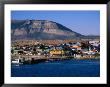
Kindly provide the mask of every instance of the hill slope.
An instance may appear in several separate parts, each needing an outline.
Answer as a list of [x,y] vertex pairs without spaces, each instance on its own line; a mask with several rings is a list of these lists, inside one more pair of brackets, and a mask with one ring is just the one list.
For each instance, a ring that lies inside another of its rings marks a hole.
[[45,39],[49,40],[54,39],[63,39],[61,40],[68,39],[72,39],[76,38],[75,39],[79,38],[84,37],[84,36],[76,32],[75,32],[68,28],[58,23],[52,21],[44,20],[12,20],[11,23],[11,38],[12,40],[27,39],[25,40],[30,39],[37,40],[41,39],[45,40],[43,39],[47,40]]

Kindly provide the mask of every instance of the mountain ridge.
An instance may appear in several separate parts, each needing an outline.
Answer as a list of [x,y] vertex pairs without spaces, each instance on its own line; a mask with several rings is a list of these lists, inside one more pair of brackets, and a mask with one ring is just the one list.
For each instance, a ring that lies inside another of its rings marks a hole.
[[48,39],[46,40],[51,39],[63,39],[61,40],[70,39],[77,39],[85,37],[86,36],[82,35],[81,34],[74,31],[73,31],[65,26],[63,26],[63,25],[56,22],[51,21],[47,20],[11,20],[11,38],[12,40],[27,39],[32,39],[37,40],[41,39],[45,40]]

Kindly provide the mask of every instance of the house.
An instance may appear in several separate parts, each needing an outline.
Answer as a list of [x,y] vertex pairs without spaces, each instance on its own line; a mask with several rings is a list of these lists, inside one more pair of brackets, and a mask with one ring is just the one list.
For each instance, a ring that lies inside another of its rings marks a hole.
[[81,50],[81,47],[76,45],[74,45],[70,47],[72,49]]
[[20,48],[16,47],[12,46],[14,47],[11,47],[11,53],[16,55],[16,53],[17,55],[20,50]]
[[94,46],[98,46],[100,43],[100,41],[96,41],[98,40],[94,41],[96,40],[92,41],[89,41],[89,45],[90,44]]
[[[17,53],[18,55],[18,51],[20,50],[11,50],[11,53],[16,55]],[[12,53],[12,51],[13,51],[13,52]]]
[[52,49],[54,50],[50,50],[50,55],[53,55],[51,56],[56,55],[63,55],[64,53],[64,51],[60,49]]

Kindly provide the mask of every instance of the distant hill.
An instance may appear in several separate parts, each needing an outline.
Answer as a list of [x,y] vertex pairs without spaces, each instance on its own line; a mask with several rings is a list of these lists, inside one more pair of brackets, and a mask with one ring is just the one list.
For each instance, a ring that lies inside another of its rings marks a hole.
[[86,35],[82,38],[85,39],[100,39],[100,36],[98,35]]
[[[89,36],[85,36],[73,31],[70,29],[58,23],[52,21],[44,20],[11,20],[11,39],[14,40],[20,40],[24,39],[29,40],[50,40],[59,39],[63,40],[68,39],[75,39],[86,38]],[[94,38],[91,36],[88,37],[91,38],[91,37]]]

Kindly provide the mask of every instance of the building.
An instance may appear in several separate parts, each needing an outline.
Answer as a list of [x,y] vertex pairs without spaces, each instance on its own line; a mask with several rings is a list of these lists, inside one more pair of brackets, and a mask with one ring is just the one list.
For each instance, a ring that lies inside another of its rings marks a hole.
[[76,45],[74,45],[70,47],[72,49],[81,50],[81,47]]
[[54,50],[50,50],[50,55],[53,55],[51,56],[56,55],[63,55],[64,53],[64,51],[60,49],[52,49]]

